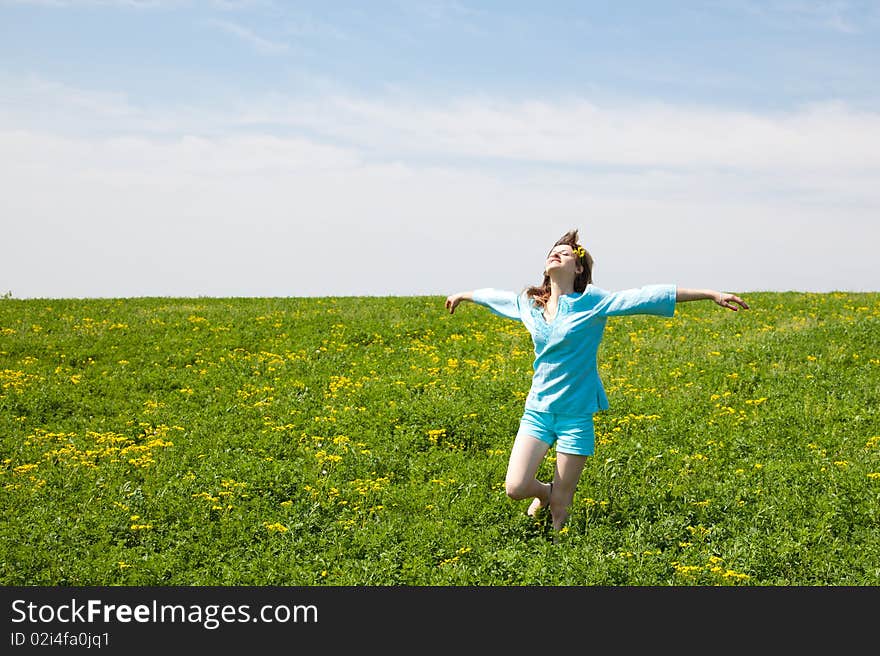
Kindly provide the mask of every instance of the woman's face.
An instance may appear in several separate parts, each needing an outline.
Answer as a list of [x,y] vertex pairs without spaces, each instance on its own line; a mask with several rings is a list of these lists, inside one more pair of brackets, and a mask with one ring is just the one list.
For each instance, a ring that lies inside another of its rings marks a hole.
[[582,270],[577,257],[569,245],[558,245],[553,248],[548,255],[545,264],[545,270],[549,276],[551,271],[564,271],[569,272],[573,278]]

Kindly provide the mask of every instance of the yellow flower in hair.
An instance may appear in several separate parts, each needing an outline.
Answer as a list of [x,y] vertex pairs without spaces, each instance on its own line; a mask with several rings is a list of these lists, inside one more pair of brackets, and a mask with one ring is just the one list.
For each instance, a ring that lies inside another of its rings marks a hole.
[[580,258],[584,257],[586,253],[585,249],[581,246],[577,246],[577,247],[573,249],[573,253],[579,257]]

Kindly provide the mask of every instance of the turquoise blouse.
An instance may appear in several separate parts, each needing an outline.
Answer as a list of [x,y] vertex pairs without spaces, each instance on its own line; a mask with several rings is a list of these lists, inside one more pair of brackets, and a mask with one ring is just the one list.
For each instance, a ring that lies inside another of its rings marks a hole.
[[522,322],[532,337],[535,354],[532,383],[525,405],[528,410],[573,415],[585,415],[609,408],[608,400],[598,372],[597,354],[608,316],[646,314],[670,317],[674,315],[676,304],[676,286],[667,284],[610,292],[589,284],[583,293],[573,293],[560,297],[556,316],[548,323],[541,310],[526,294],[487,288],[475,290],[472,295],[473,301],[488,308],[497,315]]

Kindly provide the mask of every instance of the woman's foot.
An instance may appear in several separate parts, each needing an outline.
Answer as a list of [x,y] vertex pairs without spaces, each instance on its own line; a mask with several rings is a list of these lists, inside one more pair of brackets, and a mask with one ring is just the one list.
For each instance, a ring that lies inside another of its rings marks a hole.
[[534,517],[540,513],[549,508],[553,485],[552,482],[548,484],[548,490],[546,502],[543,502],[539,497],[535,497],[533,501],[530,505],[527,511],[527,516]]

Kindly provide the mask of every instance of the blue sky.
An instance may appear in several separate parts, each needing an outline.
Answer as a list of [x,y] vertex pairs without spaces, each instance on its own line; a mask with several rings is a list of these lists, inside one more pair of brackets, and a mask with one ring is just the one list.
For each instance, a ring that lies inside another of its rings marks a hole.
[[0,291],[19,297],[264,296],[440,294],[486,286],[518,289],[537,280],[547,248],[566,230],[576,226],[596,261],[596,284],[611,289],[661,282],[739,290],[880,290],[880,269],[877,265],[880,153],[880,3],[722,0],[711,2],[320,2],[156,0],[0,0],[0,151],[0,173],[9,186],[1,198]]

